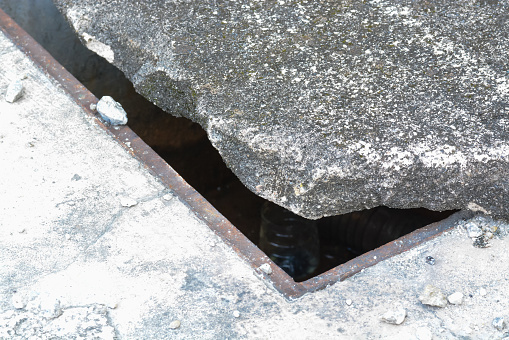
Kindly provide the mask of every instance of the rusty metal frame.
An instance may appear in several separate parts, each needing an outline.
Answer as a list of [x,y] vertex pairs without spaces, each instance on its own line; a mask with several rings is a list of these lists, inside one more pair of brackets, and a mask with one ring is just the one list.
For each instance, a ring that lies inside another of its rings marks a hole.
[[[446,219],[429,225],[330,270],[306,281],[297,283],[279,267],[223,216],[139,137],[127,126],[112,127],[100,120],[90,106],[97,103],[98,99],[61,65],[41,46],[9,17],[4,11],[0,9],[0,30],[46,74],[60,84],[68,94],[89,116],[94,118],[97,125],[117,140],[130,154],[141,162],[145,167],[149,171],[170,189],[212,230],[217,234],[239,255],[250,264],[262,279],[271,283],[273,287],[289,300],[298,298],[307,293],[319,290],[345,279],[392,256],[399,254],[436,237],[453,228],[456,221],[473,216],[471,212],[458,212]],[[272,268],[272,272],[269,276],[258,268],[267,262]]]

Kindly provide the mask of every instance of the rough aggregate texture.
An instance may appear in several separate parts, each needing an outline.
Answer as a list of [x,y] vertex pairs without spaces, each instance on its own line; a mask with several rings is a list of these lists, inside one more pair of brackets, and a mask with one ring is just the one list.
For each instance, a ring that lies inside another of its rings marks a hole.
[[57,4],[86,44],[92,36],[108,52],[105,56],[123,71],[141,94],[172,114],[187,117],[201,124],[226,163],[250,190],[305,217],[316,218],[382,205],[400,208],[423,207],[435,210],[468,209],[508,217],[507,181],[509,177],[507,133],[509,106],[508,1],[443,0],[423,1],[283,1],[182,1],[129,1],[55,0]]

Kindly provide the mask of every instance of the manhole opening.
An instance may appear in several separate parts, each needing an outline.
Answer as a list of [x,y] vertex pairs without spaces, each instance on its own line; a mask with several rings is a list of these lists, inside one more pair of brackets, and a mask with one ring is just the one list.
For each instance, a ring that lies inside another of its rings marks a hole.
[[[312,221],[301,218],[270,204],[248,190],[224,164],[219,154],[208,141],[206,134],[200,126],[184,118],[176,118],[158,108],[136,93],[132,85],[119,70],[81,45],[70,28],[50,0],[32,1],[0,0],[0,6],[20,24],[68,70],[98,97],[109,95],[121,103],[128,113],[129,127],[135,132],[178,172],[192,186],[249,239],[266,250],[268,256],[298,282],[314,277],[371,250],[427,225],[449,217],[455,211],[435,212],[424,209],[410,209],[404,210],[381,207]],[[274,236],[266,231],[282,230]],[[302,225],[301,231],[297,231],[295,225]]]

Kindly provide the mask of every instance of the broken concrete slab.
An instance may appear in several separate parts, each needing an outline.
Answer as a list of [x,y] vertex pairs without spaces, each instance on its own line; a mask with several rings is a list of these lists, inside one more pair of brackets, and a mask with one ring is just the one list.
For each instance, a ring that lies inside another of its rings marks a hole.
[[508,160],[509,66],[507,26],[508,1],[419,1],[405,4],[397,1],[279,1],[275,2],[243,1],[204,2],[199,0],[166,2],[156,1],[133,4],[128,1],[107,2],[55,0],[84,42],[90,36],[113,51],[106,56],[128,76],[141,94],[174,115],[188,117],[202,125],[227,164],[248,188],[257,194],[308,218],[339,214],[381,205],[399,208],[424,207],[434,210],[469,209],[506,217],[509,213],[508,192],[509,165]]

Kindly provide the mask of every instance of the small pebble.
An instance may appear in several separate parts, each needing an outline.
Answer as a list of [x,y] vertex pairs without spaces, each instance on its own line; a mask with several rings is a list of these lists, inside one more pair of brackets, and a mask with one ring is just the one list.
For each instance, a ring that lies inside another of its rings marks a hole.
[[97,104],[93,103],[91,103],[89,107],[91,109],[89,110],[95,111],[97,108]]
[[431,285],[427,285],[422,293],[419,297],[419,299],[423,304],[438,307],[444,307],[448,304],[446,296],[437,288]]
[[268,275],[271,275],[272,273],[272,269],[270,265],[271,264],[266,263],[264,264],[262,264],[259,268],[261,271]]
[[460,292],[455,292],[447,297],[447,299],[451,304],[458,305],[462,304],[464,295]]
[[492,324],[497,330],[501,331],[505,329],[506,325],[505,326],[505,321],[503,317],[497,317],[493,319]]
[[22,82],[21,83],[20,79],[9,84],[5,94],[5,100],[10,103],[13,103],[18,100],[22,97],[24,88]]
[[403,308],[399,308],[395,310],[390,310],[383,314],[381,318],[381,320],[387,323],[396,325],[400,325],[405,319],[407,314],[405,309]]
[[240,312],[238,310],[234,310],[233,312],[233,316],[236,318],[239,318],[240,316]]
[[137,201],[129,197],[123,197],[120,199],[122,207],[131,207],[137,205],[138,203]]
[[426,259],[425,258],[427,264],[434,265],[435,263],[435,258],[431,256],[427,256]]
[[128,121],[126,113],[122,106],[111,97],[109,96],[103,96],[97,104],[97,110],[102,118],[106,121],[112,125],[125,125]]
[[345,299],[345,303],[349,306],[351,306],[353,302],[351,299],[347,299],[346,301]]
[[484,297],[485,296],[487,295],[487,292],[485,288],[480,288],[479,291],[479,295]]
[[176,329],[180,327],[181,323],[179,320],[175,320],[171,322],[169,326],[170,329]]
[[466,227],[468,235],[471,238],[476,238],[481,236],[482,234],[482,229],[475,224],[473,223],[469,223],[464,227]]
[[162,198],[167,201],[168,201],[172,200],[174,196],[170,194],[165,194]]

